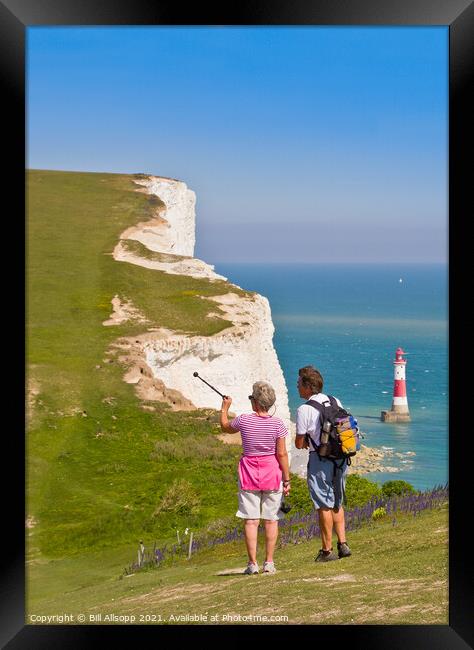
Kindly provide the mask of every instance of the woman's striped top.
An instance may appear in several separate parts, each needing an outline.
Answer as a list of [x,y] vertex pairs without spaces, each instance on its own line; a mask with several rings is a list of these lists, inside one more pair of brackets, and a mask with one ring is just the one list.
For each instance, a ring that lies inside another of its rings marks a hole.
[[276,443],[278,438],[287,436],[288,432],[282,420],[273,416],[260,416],[255,413],[243,414],[233,419],[229,424],[232,428],[241,432],[244,456],[253,456],[270,455],[276,453]]

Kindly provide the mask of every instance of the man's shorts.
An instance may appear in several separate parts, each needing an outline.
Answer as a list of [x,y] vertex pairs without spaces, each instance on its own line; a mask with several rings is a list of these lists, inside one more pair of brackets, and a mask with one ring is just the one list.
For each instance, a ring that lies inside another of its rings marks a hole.
[[283,496],[282,484],[279,490],[255,491],[257,490],[241,490],[239,481],[238,503],[239,507],[236,516],[245,519],[254,519],[277,520],[284,518],[284,514],[280,509]]
[[[307,468],[307,482],[311,498],[316,509],[323,508],[338,508],[342,505],[347,475],[347,463],[345,460],[341,470],[337,468],[336,472],[333,461],[325,458],[320,458],[316,452],[310,452]],[[342,462],[342,458],[335,461],[339,467]]]

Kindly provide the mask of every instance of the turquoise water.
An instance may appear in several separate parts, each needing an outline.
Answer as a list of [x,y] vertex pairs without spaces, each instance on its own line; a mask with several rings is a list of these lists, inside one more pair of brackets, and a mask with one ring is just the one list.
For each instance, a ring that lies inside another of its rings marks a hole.
[[[296,409],[302,402],[296,390],[298,368],[310,364],[317,366],[325,379],[324,391],[338,396],[357,418],[368,446],[390,448],[395,456],[386,459],[383,464],[402,469],[396,473],[377,472],[366,476],[378,482],[395,479],[407,480],[420,490],[448,481],[448,272],[446,265],[320,265],[216,264],[216,271],[243,288],[257,292],[269,298],[275,330],[274,344],[288,387],[291,416],[294,421]],[[407,352],[407,395],[412,422],[404,424],[381,423],[380,411],[390,409],[393,389],[393,361],[395,349],[400,346]]]

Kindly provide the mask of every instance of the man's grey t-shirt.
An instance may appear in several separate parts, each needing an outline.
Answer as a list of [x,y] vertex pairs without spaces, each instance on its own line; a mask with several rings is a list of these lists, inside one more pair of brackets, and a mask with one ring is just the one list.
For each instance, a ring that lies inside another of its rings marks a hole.
[[[308,433],[312,441],[316,447],[320,445],[320,432],[319,411],[311,405],[303,404],[297,409],[296,418],[296,435],[304,435]],[[306,401],[312,400],[317,401],[322,404],[324,402],[329,401],[328,396],[322,393],[311,395],[311,397]],[[336,398],[337,404],[342,407],[341,402]],[[314,450],[310,445],[310,451]]]

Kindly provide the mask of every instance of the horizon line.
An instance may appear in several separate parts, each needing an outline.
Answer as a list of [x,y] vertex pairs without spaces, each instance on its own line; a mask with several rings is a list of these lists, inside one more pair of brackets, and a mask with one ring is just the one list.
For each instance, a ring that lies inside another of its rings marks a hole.
[[448,260],[443,261],[435,260],[430,261],[410,260],[391,261],[375,260],[353,261],[341,261],[337,260],[325,261],[293,260],[278,261],[228,260],[223,261],[218,261],[206,262],[210,264],[237,264],[270,265],[301,264],[299,265],[366,265],[376,264],[393,265],[405,264],[422,265],[443,265],[448,266]]

